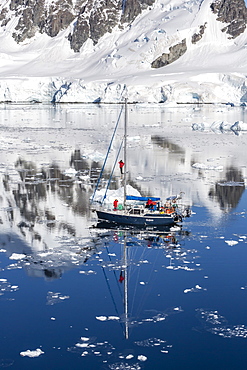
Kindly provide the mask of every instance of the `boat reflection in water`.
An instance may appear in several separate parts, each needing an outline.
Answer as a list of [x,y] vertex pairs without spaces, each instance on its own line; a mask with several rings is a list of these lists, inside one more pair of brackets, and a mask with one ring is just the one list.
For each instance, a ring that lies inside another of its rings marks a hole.
[[[157,282],[157,277],[166,269],[194,269],[189,265],[194,263],[194,255],[189,262],[190,256],[196,251],[189,251],[182,247],[183,242],[191,233],[187,231],[183,231],[181,227],[162,227],[162,229],[151,230],[147,229],[127,228],[116,229],[116,225],[104,222],[100,222],[91,229],[92,233],[96,233],[104,245],[101,255],[101,265],[109,292],[112,299],[114,308],[117,316],[101,317],[101,320],[111,320],[111,317],[119,321],[126,339],[129,339],[131,329],[145,323],[164,321],[167,316],[183,311],[180,307],[170,308],[164,311],[156,310],[155,307],[150,311],[145,308],[150,300],[148,296],[158,289],[162,289],[163,285]],[[118,299],[120,295],[120,304]]]

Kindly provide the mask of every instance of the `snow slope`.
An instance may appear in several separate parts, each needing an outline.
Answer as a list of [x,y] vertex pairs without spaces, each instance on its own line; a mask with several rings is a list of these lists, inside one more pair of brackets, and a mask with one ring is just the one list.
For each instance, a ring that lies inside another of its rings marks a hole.
[[[122,30],[116,29],[100,39],[99,43],[94,46],[91,40],[86,41],[78,54],[71,50],[67,39],[70,29],[60,32],[54,39],[37,33],[35,37],[18,45],[11,36],[17,20],[13,18],[5,28],[0,28],[0,101],[77,102],[121,102],[126,85],[128,90],[128,98],[130,102],[203,103],[232,103],[238,105],[247,102],[246,74],[247,66],[247,31],[234,39],[220,30],[226,25],[216,21],[216,16],[210,9],[211,0],[198,1],[170,0],[157,0],[152,7],[144,11],[133,23]],[[176,61],[169,65],[158,69],[151,68],[151,62],[164,53],[169,53],[169,48],[183,40],[186,39],[187,47],[186,53]],[[203,24],[207,24],[202,39],[195,44],[190,41],[192,36]]]

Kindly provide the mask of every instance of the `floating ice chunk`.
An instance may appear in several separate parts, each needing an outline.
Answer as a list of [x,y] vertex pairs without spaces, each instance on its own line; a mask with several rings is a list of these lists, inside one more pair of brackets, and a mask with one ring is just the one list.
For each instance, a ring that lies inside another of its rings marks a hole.
[[137,359],[140,361],[146,361],[147,359],[147,357],[143,355],[138,355]]
[[0,253],[1,252],[3,253],[7,251],[4,249],[0,249]]
[[64,175],[70,177],[74,177],[76,175],[77,171],[73,168],[68,168],[70,169],[66,169],[64,172]]
[[31,138],[28,137],[24,139],[21,141],[28,143],[32,141]]
[[57,320],[54,318],[56,317],[54,317],[49,318],[53,321]]
[[145,285],[145,282],[140,282],[140,285]]
[[141,140],[139,139],[142,138],[138,135],[136,136],[129,136],[128,139],[129,142],[134,141],[134,142],[137,141],[137,142]]
[[80,348],[84,348],[89,346],[89,343],[76,343],[75,346]]
[[92,151],[94,152],[90,152],[86,153],[81,157],[86,158],[87,158],[92,160],[96,162],[100,162],[100,161],[104,160],[105,156],[105,155],[97,151]]
[[185,288],[184,293],[187,293],[191,291],[191,289],[186,289]]
[[20,351],[20,355],[24,357],[26,356],[31,358],[38,357],[42,354],[44,354],[44,352],[39,348],[35,349],[37,350],[28,350],[21,352]]
[[236,186],[243,186],[245,185],[244,182],[240,182],[231,181],[227,182],[217,183],[219,186],[229,186],[227,187],[231,186],[233,187]]
[[48,292],[47,297],[47,305],[53,305],[57,303],[61,303],[60,302],[70,298],[70,296],[65,296],[61,295],[61,293]]
[[108,320],[120,320],[120,317],[116,316],[108,316]]
[[60,301],[61,300],[64,300],[70,298],[69,296],[59,296]]
[[186,289],[185,288],[184,293],[193,292],[197,292],[202,290],[206,291],[207,290],[206,288],[202,288],[201,286],[197,284],[194,288]]
[[127,361],[128,360],[133,358],[134,356],[131,354],[130,354],[126,356]]
[[237,242],[239,241],[230,240],[225,240],[225,244],[226,242],[229,246],[233,246],[239,243]]
[[89,275],[94,274],[96,274],[96,272],[92,270],[85,271],[81,270],[78,272],[81,274]]
[[22,259],[26,257],[26,255],[24,254],[13,253],[9,258],[9,259],[14,260],[18,260]]
[[192,166],[193,168],[206,170],[210,170],[223,171],[223,166],[218,165],[220,166],[218,166],[206,165],[202,163],[194,163]]
[[180,227],[178,226],[174,226],[170,228],[170,231],[179,231],[180,229]]
[[83,341],[89,341],[90,338],[86,337],[81,337],[80,339]]
[[100,321],[106,321],[107,319],[107,317],[105,316],[96,316],[96,319]]

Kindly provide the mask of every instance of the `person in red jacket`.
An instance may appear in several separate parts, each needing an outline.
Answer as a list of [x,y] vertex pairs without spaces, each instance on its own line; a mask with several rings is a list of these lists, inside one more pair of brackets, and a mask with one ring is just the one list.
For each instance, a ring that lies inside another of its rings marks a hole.
[[113,203],[114,210],[117,210],[118,205],[118,201],[116,198]]
[[123,174],[123,168],[125,164],[121,159],[118,163],[119,163],[119,166],[121,174]]

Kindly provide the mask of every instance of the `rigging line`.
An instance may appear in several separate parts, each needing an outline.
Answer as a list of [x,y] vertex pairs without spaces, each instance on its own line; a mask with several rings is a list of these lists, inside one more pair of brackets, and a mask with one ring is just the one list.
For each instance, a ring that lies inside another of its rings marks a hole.
[[[103,272],[106,282],[107,286],[109,290],[110,295],[112,299],[115,310],[118,316],[119,318],[120,316],[119,311],[118,311],[116,303],[114,299],[114,297],[112,293],[111,288],[108,281],[104,268],[102,267]],[[124,326],[122,322],[120,322],[120,325],[123,331],[124,331]]]
[[[139,266],[137,274],[136,281],[133,294],[133,298],[132,303],[131,312],[133,312],[134,306],[134,298],[136,294],[138,283],[138,282],[140,275],[140,267],[142,266]],[[144,249],[140,257],[141,258],[137,258],[140,260],[144,253]],[[135,275],[133,274],[135,273],[131,272],[132,275]],[[132,265],[132,269],[133,271],[133,267]],[[135,254],[137,254],[136,252]]]
[[[116,275],[116,271],[114,269],[113,271],[114,275],[116,280],[118,289],[120,293],[121,298],[123,298],[123,296],[122,292],[118,283],[118,279]],[[112,260],[109,255],[108,247],[105,247],[110,261],[112,262]]]
[[[145,241],[145,239],[141,239],[140,241],[139,239],[138,245],[136,249],[135,250],[135,258],[138,258],[139,261],[144,258],[144,254],[147,259],[152,252],[146,247],[148,246],[143,246],[143,244]],[[144,293],[140,301],[139,302],[136,312],[137,316],[138,316],[140,312],[149,290],[151,289],[150,285],[148,289],[146,288]],[[136,294],[138,283],[139,278],[141,270],[141,267],[138,268],[137,274],[136,281],[134,289],[133,299],[132,303],[131,312],[133,312],[134,304],[134,298]],[[138,247],[142,247],[142,252],[139,257],[136,256],[139,248]],[[150,273],[148,278],[146,279],[148,282],[149,283],[151,279],[151,275],[153,274],[153,268]],[[157,252],[156,257],[154,264],[155,266],[158,254]],[[131,270],[134,270],[133,266],[131,266]],[[130,274],[134,275],[134,271]],[[148,256],[147,254],[148,251]]]
[[114,171],[119,157],[120,152],[122,148],[124,139],[123,138],[119,148],[118,153],[115,160],[111,174],[109,179],[107,185],[105,192],[105,193],[102,199],[101,203],[102,205],[106,197],[107,192],[111,182]]
[[157,274],[154,273],[154,266],[156,265],[158,258],[159,260],[160,250],[158,249],[159,252],[157,254],[156,252],[156,257],[153,263],[152,264],[152,268],[151,268],[149,276],[147,280],[148,282],[148,286],[141,298],[141,299],[137,308],[137,316],[140,313],[146,299],[148,295],[149,295],[152,288],[151,284],[149,284],[151,281],[151,276],[154,275],[157,277]]
[[114,129],[110,143],[108,149],[103,165],[99,176],[95,187],[93,195],[91,200],[91,204],[93,202],[95,195],[96,192],[102,177],[105,166],[109,155],[113,140],[119,123],[120,119],[124,106],[122,106],[116,125]]

